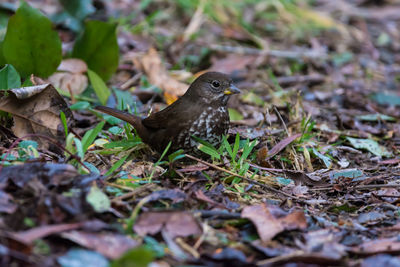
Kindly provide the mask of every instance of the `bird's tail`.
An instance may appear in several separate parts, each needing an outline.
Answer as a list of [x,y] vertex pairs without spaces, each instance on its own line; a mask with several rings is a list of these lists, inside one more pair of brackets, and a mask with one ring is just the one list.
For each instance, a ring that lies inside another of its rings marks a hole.
[[138,116],[131,114],[127,112],[104,106],[96,106],[94,109],[101,112],[111,115],[117,118],[129,123],[135,127],[133,128],[142,128],[141,118]]

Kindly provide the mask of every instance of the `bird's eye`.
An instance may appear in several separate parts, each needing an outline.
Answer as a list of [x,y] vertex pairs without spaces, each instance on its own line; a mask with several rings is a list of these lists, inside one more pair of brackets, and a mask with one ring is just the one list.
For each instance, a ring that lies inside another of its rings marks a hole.
[[214,88],[219,88],[220,86],[220,82],[218,81],[214,81],[213,80],[212,85]]

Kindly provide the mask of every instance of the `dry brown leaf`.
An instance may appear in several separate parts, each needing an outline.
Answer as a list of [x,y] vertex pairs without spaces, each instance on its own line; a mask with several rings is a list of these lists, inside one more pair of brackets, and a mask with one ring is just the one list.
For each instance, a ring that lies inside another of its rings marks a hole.
[[400,242],[398,242],[398,237],[393,237],[395,238],[386,238],[378,239],[366,242],[352,249],[352,252],[358,254],[366,255],[370,255],[380,253],[396,253],[400,252]]
[[133,60],[135,66],[141,70],[148,76],[150,83],[159,87],[166,93],[170,95],[181,96],[187,91],[188,85],[177,80],[171,77],[168,73],[166,68],[163,64],[161,59],[158,53],[154,48],[150,48],[146,54],[134,57]]
[[55,87],[60,89],[66,92],[72,93],[74,95],[78,95],[80,94],[87,88],[88,84],[88,79],[86,75],[81,74],[77,74],[66,72],[57,72],[52,75],[48,78],[50,83],[52,83]]
[[49,82],[53,84],[53,86],[62,90],[66,92],[72,93],[74,95],[78,95],[82,93],[86,89],[88,85],[88,77],[83,73],[86,73],[88,68],[86,63],[80,59],[70,58],[71,59],[66,59],[62,61],[58,68],[58,72],[54,73],[48,78]]
[[80,231],[71,231],[60,234],[62,237],[72,241],[86,248],[94,250],[111,259],[115,259],[119,258],[127,251],[138,246],[139,242],[133,239],[128,236],[119,234],[111,233],[95,233]]
[[77,74],[81,74],[86,73],[88,69],[87,65],[83,60],[75,58],[70,58],[68,59],[64,59],[58,67],[57,70],[59,71],[63,71]]
[[[58,93],[53,86],[49,84],[13,89],[6,91],[9,94],[0,98],[0,109],[13,115],[14,125],[12,128],[14,134],[18,137],[22,137],[29,134],[40,134],[55,138],[61,143],[63,143],[65,138],[63,126],[60,117],[60,110],[66,115],[68,126],[72,120],[72,114],[65,101]],[[33,136],[32,139],[38,142],[40,148],[50,149],[51,145],[48,141]]]
[[263,242],[266,242],[270,240],[279,233],[285,230],[304,229],[308,226],[306,220],[304,213],[301,211],[294,211],[291,213],[287,214],[282,210],[277,207],[269,206],[265,204],[260,205],[248,206],[244,208],[241,214],[242,218],[246,218],[252,221],[255,226],[260,237]]
[[163,230],[167,232],[171,238],[180,237],[184,237],[192,235],[198,235],[202,233],[201,229],[195,218],[188,212],[182,212],[146,212],[140,215],[139,219],[138,219],[133,228],[135,232],[142,236],[144,236],[148,234],[153,235]]

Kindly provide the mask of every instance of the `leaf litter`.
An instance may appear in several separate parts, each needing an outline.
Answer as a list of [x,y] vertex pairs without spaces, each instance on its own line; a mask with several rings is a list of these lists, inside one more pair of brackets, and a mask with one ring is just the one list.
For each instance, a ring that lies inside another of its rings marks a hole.
[[[399,59],[396,55],[400,40],[397,31],[399,4],[389,1],[376,5],[374,1],[338,2],[320,1],[316,6],[296,5],[286,1],[220,2],[126,1],[126,5],[107,0],[103,7],[95,7],[105,14],[126,14],[134,11],[134,16],[113,18],[121,23],[118,33],[122,58],[116,68],[114,31],[109,31],[106,38],[112,52],[103,58],[98,54],[85,54],[89,40],[74,51],[88,62],[65,58],[59,67],[58,78],[49,76],[50,85],[23,86],[11,66],[0,70],[0,80],[9,79],[1,87],[0,110],[8,115],[0,117],[0,225],[1,265],[69,265],[73,263],[102,266],[124,266],[128,262],[168,266],[191,264],[206,266],[222,265],[263,266],[294,264],[364,266],[399,265],[398,220],[400,192],[399,152],[400,136],[398,94]],[[245,93],[229,102],[232,124],[226,144],[209,150],[220,155],[203,162],[177,153],[161,159],[140,142],[128,126],[109,118],[106,125],[96,126],[101,116],[90,110],[97,98],[109,105],[145,116],[170,104],[183,94],[192,80],[206,70],[225,71]],[[58,29],[67,54],[69,40],[76,40],[75,27]],[[87,79],[87,62],[91,71],[96,61],[97,75]],[[51,13],[52,4],[40,1],[44,9]],[[26,143],[18,139],[27,135],[34,142]],[[96,81],[109,78],[118,69],[107,85]],[[85,90],[88,82],[96,88]],[[28,92],[25,98],[19,97],[21,92]],[[54,150],[54,143],[62,145]]]

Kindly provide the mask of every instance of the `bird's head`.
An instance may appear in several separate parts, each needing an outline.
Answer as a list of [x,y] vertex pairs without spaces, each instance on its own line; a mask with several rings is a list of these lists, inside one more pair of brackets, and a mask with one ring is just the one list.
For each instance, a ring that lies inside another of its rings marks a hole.
[[229,98],[231,94],[237,94],[241,92],[232,82],[232,79],[227,75],[222,73],[216,72],[207,72],[198,77],[192,84],[188,90],[188,94],[192,95],[194,97],[198,97],[202,99],[194,99],[197,100],[203,101],[208,104],[215,103],[222,105],[226,105]]

